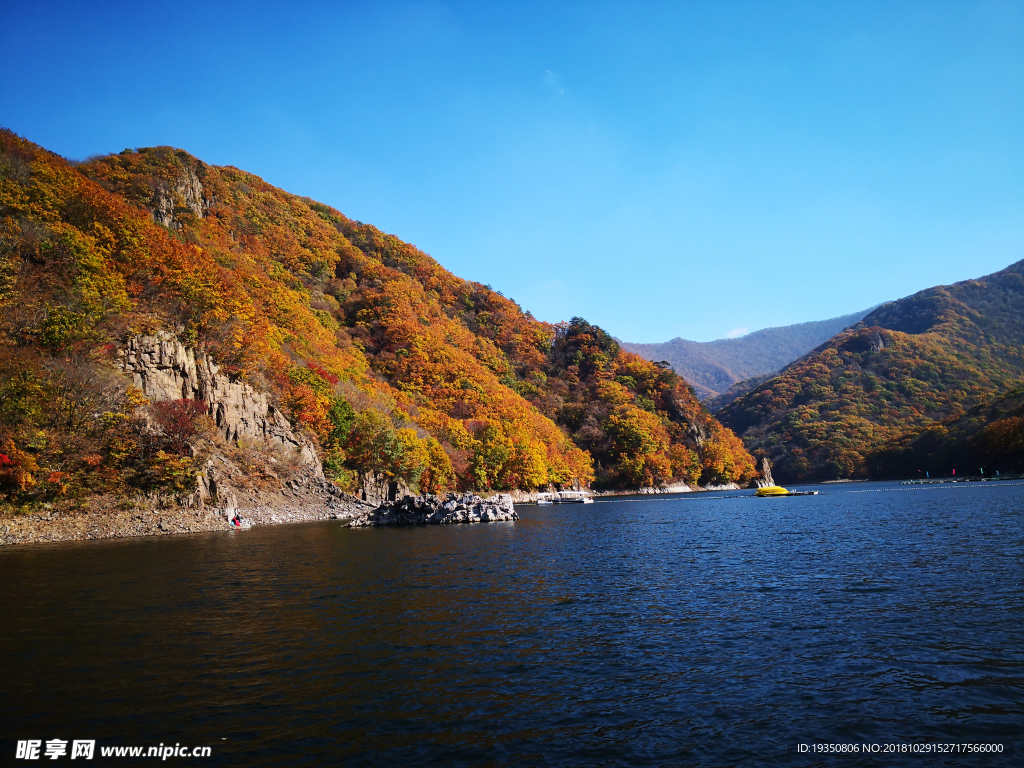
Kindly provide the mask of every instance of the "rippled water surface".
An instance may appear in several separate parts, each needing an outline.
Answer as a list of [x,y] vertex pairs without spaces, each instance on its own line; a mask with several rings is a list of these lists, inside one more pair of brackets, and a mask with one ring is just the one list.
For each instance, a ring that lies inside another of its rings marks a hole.
[[188,536],[14,547],[0,549],[1,749],[13,758],[15,739],[94,738],[101,744],[211,744],[214,754],[206,760],[169,759],[180,765],[817,765],[829,760],[797,752],[799,743],[981,742],[1005,744],[1002,757],[860,755],[856,765],[1008,765],[1020,759],[1024,717],[1024,587],[1024,485],[983,484],[913,488],[862,484],[826,486],[817,498],[751,499],[749,492],[601,502],[588,507],[520,508],[519,523],[352,531],[330,522]]

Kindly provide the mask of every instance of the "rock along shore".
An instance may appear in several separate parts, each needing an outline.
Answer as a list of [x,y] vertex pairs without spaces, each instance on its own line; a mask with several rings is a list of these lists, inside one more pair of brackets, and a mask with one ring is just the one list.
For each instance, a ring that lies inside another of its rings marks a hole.
[[371,512],[356,516],[349,522],[350,527],[393,525],[454,524],[480,522],[514,521],[518,519],[511,494],[500,494],[485,498],[470,493],[460,494],[450,493],[446,497],[428,496],[406,496],[402,499],[386,503]]

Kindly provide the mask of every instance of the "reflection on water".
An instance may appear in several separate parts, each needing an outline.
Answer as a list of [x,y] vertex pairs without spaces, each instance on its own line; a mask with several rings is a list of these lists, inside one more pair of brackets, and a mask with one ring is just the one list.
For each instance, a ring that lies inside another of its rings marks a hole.
[[639,765],[821,764],[823,760],[796,753],[799,742],[1002,742],[1007,750],[1000,758],[881,756],[857,764],[1007,764],[1024,722],[1021,560],[1024,541],[1024,486],[988,486],[879,490],[882,486],[829,487],[825,496],[779,499],[694,496],[601,503],[584,508],[521,508],[519,523],[407,529],[346,529],[332,522],[190,536],[8,548],[0,552],[4,620],[0,627],[5,695],[0,701],[1,749],[14,751],[13,738],[95,738],[102,744],[201,744],[215,747],[208,765]]

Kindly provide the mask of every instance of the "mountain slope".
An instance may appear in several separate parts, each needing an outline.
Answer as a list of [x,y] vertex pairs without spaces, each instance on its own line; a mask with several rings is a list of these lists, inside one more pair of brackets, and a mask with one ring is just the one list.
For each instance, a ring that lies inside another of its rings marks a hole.
[[[745,479],[753,473],[751,459],[737,439],[705,412],[682,379],[607,342],[605,334],[580,320],[556,326],[536,321],[511,301],[486,287],[458,279],[414,247],[310,199],[288,194],[239,169],[212,167],[172,147],[132,150],[75,166],[9,132],[0,130],[0,427],[0,491],[14,500],[87,490],[147,487],[173,476],[187,478],[193,461],[181,442],[161,444],[158,472],[146,424],[157,418],[111,370],[130,340],[140,334],[170,332],[185,344],[212,356],[221,372],[269,394],[280,412],[315,441],[328,473],[347,488],[374,472],[432,492],[454,487],[503,489],[598,483],[608,486]],[[101,377],[111,380],[98,420],[74,427],[74,439],[57,439],[62,425],[49,416],[55,399],[76,413]],[[71,381],[64,373],[87,366],[103,375]]]
[[1016,386],[1008,392],[991,398],[959,416],[908,434],[868,456],[867,463],[873,477],[918,477],[927,472],[933,477],[964,475],[1024,472],[1024,386]]
[[860,477],[868,475],[867,456],[909,432],[958,415],[991,396],[1011,389],[1024,371],[1024,261],[992,275],[947,286],[933,288],[883,306],[747,394],[720,409],[719,418],[741,435],[750,451],[767,455],[776,466],[776,477],[781,481]]
[[690,383],[701,398],[705,400],[725,392],[735,383],[777,371],[864,317],[870,309],[835,318],[780,327],[762,329],[739,338],[700,342],[677,338],[665,343],[643,344],[622,342],[623,348],[648,360],[668,362],[674,370]]
[[767,374],[757,376],[737,382],[731,386],[724,392],[705,400],[704,403],[711,413],[716,413],[736,399],[745,395],[775,375],[774,372]]

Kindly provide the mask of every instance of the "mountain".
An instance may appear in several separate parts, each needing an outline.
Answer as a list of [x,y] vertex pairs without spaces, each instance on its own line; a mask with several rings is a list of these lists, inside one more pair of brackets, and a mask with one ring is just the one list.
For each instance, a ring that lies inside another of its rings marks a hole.
[[783,482],[867,476],[872,467],[867,459],[907,434],[959,416],[987,399],[1013,389],[1024,372],[1024,260],[983,278],[930,289],[882,306],[767,381],[722,408],[717,414],[723,423],[735,430],[753,453],[766,455],[774,462],[776,478]]
[[1024,472],[1024,385],[1020,385],[1003,394],[993,397],[957,417],[912,432],[867,456],[869,470],[873,477],[918,477],[928,473],[933,477],[947,477],[953,474],[994,476],[996,472],[1007,473]]
[[721,339],[709,342],[696,342],[678,338],[663,343],[645,344],[622,342],[622,347],[648,360],[668,362],[674,370],[691,384],[701,399],[707,400],[723,393],[738,382],[775,372],[813,349],[839,332],[862,319],[870,309],[830,319],[759,330],[739,338]]
[[489,287],[459,279],[417,248],[315,201],[285,192],[238,168],[209,166],[183,151],[167,147],[132,150],[75,165],[5,130],[0,133],[0,494],[20,504],[65,495],[190,487],[197,472],[228,450],[255,474],[277,476],[273,467],[303,461],[349,490],[381,477],[428,493],[452,489],[521,489],[588,484],[609,487],[748,480],[753,474],[752,459],[735,436],[708,414],[679,376],[624,350],[603,331],[579,319],[554,325],[538,321]]
[[775,372],[757,376],[737,382],[732,385],[724,392],[709,398],[704,401],[705,405],[711,413],[716,413],[730,403],[740,397],[750,392],[761,384],[774,377]]

